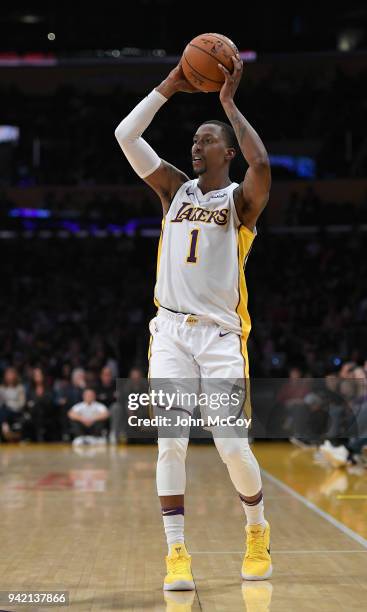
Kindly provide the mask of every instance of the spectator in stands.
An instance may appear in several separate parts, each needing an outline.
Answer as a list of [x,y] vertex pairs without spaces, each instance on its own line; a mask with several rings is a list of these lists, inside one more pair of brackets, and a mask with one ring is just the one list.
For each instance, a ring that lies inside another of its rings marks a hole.
[[330,373],[325,378],[325,385],[324,396],[329,418],[328,427],[324,437],[329,440],[336,439],[341,436],[343,431],[345,429],[349,411],[347,403],[340,389],[341,377],[334,373]]
[[99,381],[96,387],[96,396],[98,401],[106,405],[110,412],[111,418],[110,422],[111,428],[109,432],[109,439],[111,443],[116,443],[117,441],[116,435],[114,430],[115,424],[115,416],[119,410],[117,399],[116,383],[113,378],[113,374],[111,368],[107,366],[104,366],[101,371]]
[[109,413],[106,406],[96,401],[96,392],[92,389],[84,389],[82,401],[74,405],[68,412],[68,416],[71,421],[71,428],[74,438],[87,436],[100,437],[102,436],[103,432],[107,427],[107,421],[109,418]]
[[69,441],[71,436],[69,429],[69,424],[70,422],[67,413],[71,406],[70,401],[70,389],[71,367],[70,363],[64,363],[62,367],[61,376],[57,377],[54,383],[53,388],[55,406],[57,411],[57,417],[60,424],[60,436],[63,441]]
[[356,460],[362,459],[362,451],[365,446],[367,447],[367,377],[363,367],[356,367],[354,371],[354,375],[356,382],[356,397],[353,403],[353,411],[356,422],[357,436],[352,438],[348,441],[347,448],[349,452],[353,457]]
[[293,414],[292,425],[292,435],[289,441],[299,447],[306,447],[315,446],[320,443],[320,439],[323,439],[328,420],[328,415],[324,397],[322,392],[318,392],[310,391],[304,398],[302,403],[298,406],[297,411]]
[[[132,428],[129,428],[128,423],[129,412],[128,408],[129,396],[130,393],[148,393],[149,389],[148,380],[145,378],[141,369],[137,367],[134,367],[130,370],[128,379],[124,381],[121,390],[121,394],[118,405],[118,413],[116,421],[115,429],[117,440],[121,434],[126,438],[129,438],[129,434],[133,433],[136,434],[138,430],[136,427]],[[134,414],[139,418],[149,417],[149,411],[145,406],[141,406],[138,410],[134,410]]]
[[9,367],[4,371],[3,383],[0,387],[0,413],[1,435],[3,440],[10,441],[18,441],[21,437],[23,411],[26,401],[25,390],[24,386],[20,381],[17,370],[13,367]]
[[82,368],[75,368],[71,374],[71,386],[68,391],[69,395],[68,400],[73,404],[80,401],[86,388],[86,371]]
[[112,370],[106,366],[102,368],[100,375],[100,379],[97,385],[96,390],[96,397],[98,401],[104,404],[109,408],[116,400],[116,384],[113,379]]
[[277,397],[277,401],[288,407],[294,406],[303,401],[304,398],[311,389],[310,382],[306,379],[302,379],[303,375],[302,370],[298,367],[292,367],[289,371],[289,378],[282,386],[279,391]]
[[328,436],[324,443],[319,449],[324,458],[334,467],[341,467],[345,466],[349,463],[353,463],[362,460],[362,451],[364,446],[367,446],[367,407],[366,376],[363,368],[357,366],[351,362],[346,362],[342,367],[339,374],[340,378],[340,392],[346,404],[346,410],[339,416],[337,434],[334,438]]
[[52,392],[47,383],[44,372],[41,368],[34,368],[32,374],[30,385],[27,394],[27,403],[26,405],[31,417],[32,436],[36,441],[41,442],[47,439],[55,439],[59,425],[59,421],[54,406]]
[[62,378],[57,380],[55,386],[55,401],[59,409],[59,415],[58,417],[61,424],[61,436],[63,441],[69,441],[71,437],[70,425],[70,421],[68,417],[68,412],[72,406],[82,401],[83,393],[86,387],[86,371],[82,368],[74,368],[70,374],[71,382],[67,379],[70,371],[69,363],[63,366],[63,371]]
[[345,436],[350,427],[353,420],[349,405],[340,388],[343,382],[338,375],[332,373],[325,376],[323,383],[319,383],[318,379],[314,380],[312,391],[304,397],[303,404],[299,408],[294,416],[294,436],[289,441],[300,447],[318,446],[326,439],[336,439]]
[[302,371],[299,367],[291,367],[289,371],[289,379],[283,384],[279,390],[276,398],[276,402],[281,412],[282,413],[276,417],[282,422],[282,428],[286,431],[290,432],[291,436],[294,432],[294,421],[296,411],[304,405],[304,400],[306,396],[311,390],[311,383],[309,379],[304,379]]

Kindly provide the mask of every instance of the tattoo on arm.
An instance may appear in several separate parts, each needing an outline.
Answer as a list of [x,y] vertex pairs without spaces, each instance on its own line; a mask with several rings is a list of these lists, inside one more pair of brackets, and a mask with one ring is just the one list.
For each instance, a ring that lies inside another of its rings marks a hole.
[[243,142],[245,135],[247,131],[244,118],[238,110],[239,109],[233,108],[229,113],[228,117],[231,122],[237,138],[241,150],[243,150]]
[[249,165],[255,163],[259,160],[267,160],[268,156],[264,145],[261,139],[255,130],[234,104],[224,109],[231,123],[238,141],[241,151]]
[[235,203],[238,215],[241,221],[251,229],[253,229],[257,218],[261,213],[267,202],[271,181],[271,177],[269,161],[266,149],[261,139],[255,130],[234,104],[225,105],[225,112],[232,125],[242,153],[249,166],[244,179],[240,186],[236,188],[234,193]]

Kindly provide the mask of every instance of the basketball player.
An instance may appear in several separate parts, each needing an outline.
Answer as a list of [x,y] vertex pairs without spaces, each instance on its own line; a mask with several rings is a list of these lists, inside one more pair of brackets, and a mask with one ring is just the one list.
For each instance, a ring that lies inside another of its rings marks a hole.
[[[160,197],[164,215],[158,253],[157,278],[154,298],[158,309],[156,317],[151,321],[150,379],[246,379],[249,375],[246,345],[251,325],[247,309],[247,293],[244,274],[244,266],[256,234],[255,223],[268,201],[271,179],[268,155],[259,136],[235,105],[234,96],[241,79],[243,66],[238,54],[232,56],[234,68],[232,75],[225,67],[220,66],[225,78],[219,97],[231,125],[213,120],[201,124],[194,135],[191,153],[193,171],[197,178],[192,180],[183,172],[160,158],[141,136],[161,107],[177,92],[195,92],[195,88],[185,79],[180,62],[169,74],[167,78],[137,105],[115,130],[117,141],[134,170]],[[262,487],[259,466],[249,446],[247,437],[214,437],[214,441],[242,503],[246,519],[247,545],[241,575],[246,580],[261,580],[271,577],[270,528],[264,517]],[[184,544],[184,516],[185,460],[188,442],[187,437],[160,437],[158,441],[157,488],[161,503],[164,526],[168,544],[167,573],[164,582],[164,590],[194,590],[190,557]],[[239,184],[230,181],[229,170],[238,144],[248,166],[243,182]]]

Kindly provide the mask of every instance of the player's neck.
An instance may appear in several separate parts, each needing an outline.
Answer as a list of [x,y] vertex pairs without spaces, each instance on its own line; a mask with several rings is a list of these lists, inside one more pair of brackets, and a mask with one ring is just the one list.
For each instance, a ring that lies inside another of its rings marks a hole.
[[203,194],[204,195],[208,192],[222,189],[230,185],[232,182],[228,175],[220,176],[219,177],[217,173],[214,177],[207,173],[206,173],[199,176],[198,182],[198,186]]

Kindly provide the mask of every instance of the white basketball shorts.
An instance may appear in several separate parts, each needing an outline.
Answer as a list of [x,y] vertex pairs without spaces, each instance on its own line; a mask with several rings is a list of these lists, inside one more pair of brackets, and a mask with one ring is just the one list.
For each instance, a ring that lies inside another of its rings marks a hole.
[[[239,335],[223,328],[208,318],[202,316],[174,313],[163,308],[159,308],[156,316],[150,322],[149,327],[151,335],[149,350],[149,378],[154,388],[156,381],[166,379],[165,387],[172,391],[177,388],[184,394],[193,393],[207,393],[211,397],[217,393],[230,393],[234,387],[243,389],[243,411],[246,403],[246,413],[249,417],[248,376],[249,371],[246,344]],[[193,409],[192,402],[179,406],[192,415]],[[203,417],[203,405],[199,405]],[[234,406],[227,414],[233,414]],[[223,414],[223,404],[220,410]]]

